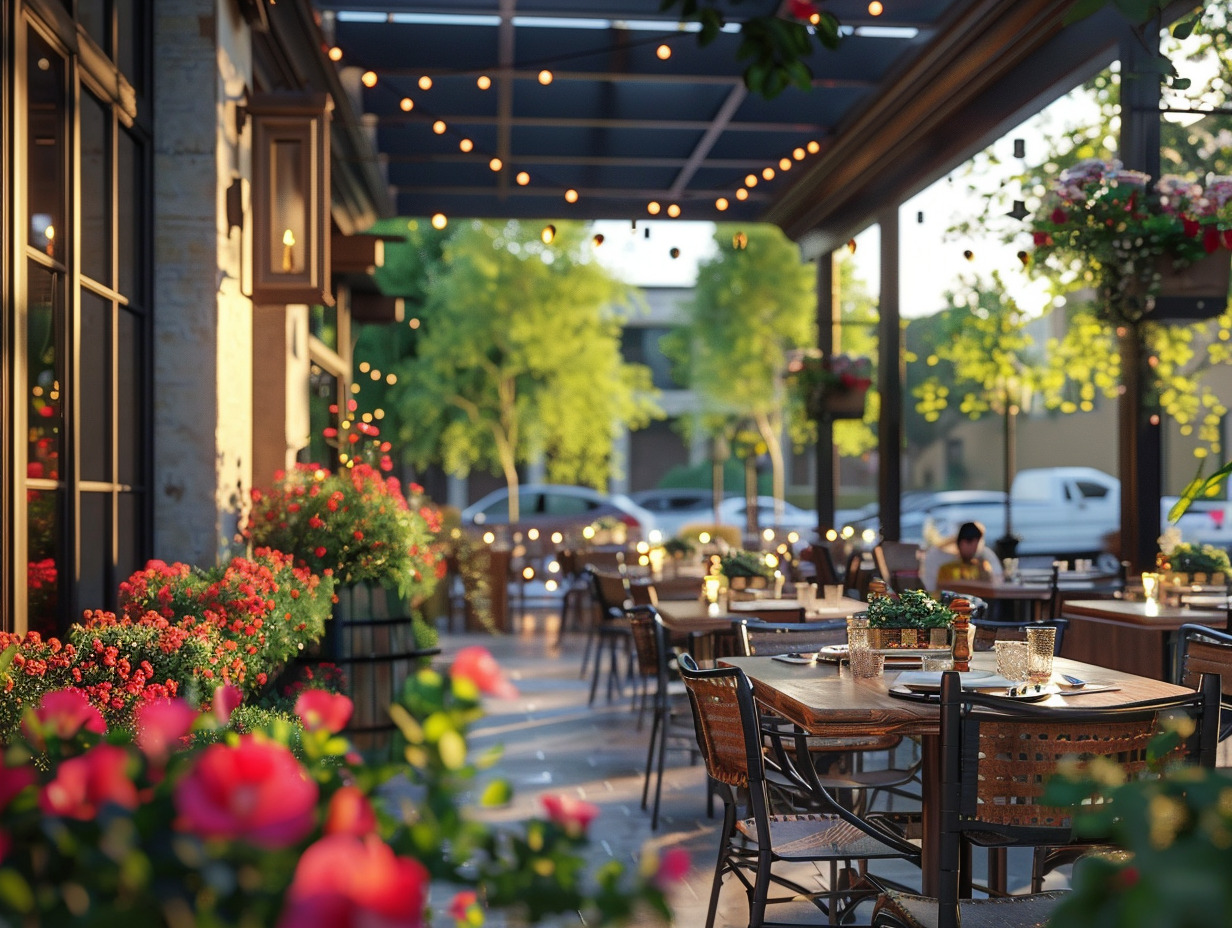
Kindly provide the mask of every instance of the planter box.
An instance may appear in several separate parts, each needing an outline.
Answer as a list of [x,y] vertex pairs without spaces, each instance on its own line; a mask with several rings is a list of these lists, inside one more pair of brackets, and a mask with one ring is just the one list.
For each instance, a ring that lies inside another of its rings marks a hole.
[[730,590],[736,591],[740,591],[748,589],[764,589],[768,588],[768,582],[767,578],[760,576],[749,577],[741,576],[729,578],[728,585]]
[[830,391],[811,396],[807,405],[807,412],[812,419],[863,419],[867,389],[852,389],[854,390]]
[[1225,586],[1227,581],[1224,573],[1220,572],[1209,575],[1205,573],[1188,573],[1172,571],[1164,574],[1163,585],[1170,587],[1189,587],[1195,585]]
[[869,628],[872,647],[876,649],[951,649],[950,638],[951,626],[950,627],[919,629],[913,628]]

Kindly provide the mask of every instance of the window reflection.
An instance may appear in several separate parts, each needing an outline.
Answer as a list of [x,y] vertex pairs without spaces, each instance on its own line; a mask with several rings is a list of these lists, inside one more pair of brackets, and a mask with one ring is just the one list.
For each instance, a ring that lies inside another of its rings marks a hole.
[[52,480],[60,480],[63,424],[62,382],[59,353],[60,333],[56,307],[61,301],[61,275],[31,261],[29,265],[27,369],[29,373],[27,402],[28,476]]
[[28,517],[27,558],[27,609],[29,630],[37,631],[46,636],[58,634],[58,622],[60,579],[56,556],[60,546],[59,515],[60,492],[48,490],[27,490]]
[[27,168],[26,194],[28,214],[28,234],[31,247],[63,261],[63,243],[68,241],[64,222],[65,158],[64,131],[65,95],[64,61],[37,32],[30,30],[28,34],[27,83],[28,87]]

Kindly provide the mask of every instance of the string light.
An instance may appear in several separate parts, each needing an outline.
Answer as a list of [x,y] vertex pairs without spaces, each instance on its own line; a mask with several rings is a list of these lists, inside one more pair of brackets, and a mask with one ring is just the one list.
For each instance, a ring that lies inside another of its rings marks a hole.
[[736,191],[735,195],[738,200],[742,201],[747,200],[749,195],[748,190],[744,188],[741,188]]
[[446,123],[442,120],[437,120],[432,124],[432,129],[434,133],[439,135],[444,134],[447,128]]
[[515,178],[517,184],[523,186],[529,185],[530,179],[529,172],[523,171],[517,174]]
[[414,103],[412,99],[408,97],[403,97],[400,102],[400,108],[405,112],[410,112],[414,107]]
[[556,233],[555,225],[549,224],[542,229],[541,234],[541,239],[544,244],[551,244],[554,240]]
[[554,77],[552,72],[547,69],[542,69],[538,75],[538,80],[541,85],[546,86],[552,83]]
[[503,163],[499,157],[493,157],[489,163],[489,168],[494,172],[498,172],[503,168]]
[[468,138],[464,138],[460,140],[459,145],[460,150],[465,153],[469,153],[474,147],[472,140]]
[[716,209],[720,211],[724,211],[728,209],[729,205],[729,201],[725,197],[721,197],[716,200],[715,205]]
[[341,48],[337,46],[334,46],[329,49],[328,56],[331,61],[338,62],[343,58],[343,52]]
[[676,218],[680,216],[681,212],[681,208],[677,204],[673,203],[668,206],[667,213],[671,218]]
[[431,221],[432,227],[438,230],[443,230],[446,226],[448,221],[446,216],[442,213],[437,213],[432,216]]
[[775,172],[773,167],[765,167],[762,172],[762,177],[767,181],[771,181],[775,176]]
[[647,206],[647,210],[650,215],[658,215],[661,210],[661,205],[656,201],[651,201]]
[[363,85],[369,88],[375,87],[378,81],[378,75],[373,71],[369,70],[364,72],[360,79]]
[[656,56],[661,60],[667,60],[671,57],[672,51],[670,47],[666,44],[660,44],[656,50]]
[[419,78],[418,85],[421,90],[427,91],[434,85],[431,77],[424,75]]
[[485,91],[491,88],[491,78],[486,75],[479,75],[476,81],[476,83],[479,89]]
[[879,16],[884,12],[884,7],[880,0],[872,0],[868,5],[868,11],[871,16]]
[[758,177],[754,174],[748,174],[745,179],[744,182],[747,187],[755,187],[759,181]]
[[805,159],[806,153],[804,149],[800,147],[796,147],[792,153],[793,158],[798,161]]
[[792,165],[792,161],[786,157],[782,157],[779,162],[779,166],[780,170],[785,172],[791,169]]
[[579,198],[579,194],[577,190],[570,188],[565,191],[564,198],[569,204],[576,203]]
[[818,153],[820,149],[820,143],[814,140],[810,140],[807,144],[806,148],[809,153],[814,154]]

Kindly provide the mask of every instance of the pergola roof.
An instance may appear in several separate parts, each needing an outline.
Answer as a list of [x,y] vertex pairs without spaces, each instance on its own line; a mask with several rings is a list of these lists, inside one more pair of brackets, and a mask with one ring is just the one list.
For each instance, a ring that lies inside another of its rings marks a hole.
[[[842,242],[886,207],[916,192],[1110,59],[1124,29],[1108,11],[1076,26],[1063,27],[1062,16],[1073,0],[887,0],[881,17],[870,16],[866,0],[827,0],[847,33],[838,51],[815,50],[808,62],[815,75],[811,91],[790,88],[770,101],[751,94],[743,86],[736,33],[726,33],[704,48],[653,0],[315,0],[327,35],[342,50],[342,78],[360,97],[399,214],[531,218],[644,218],[657,202],[662,219],[674,204],[683,219],[772,221],[820,249]],[[781,6],[780,0],[747,0],[730,8],[732,21]],[[372,89],[359,83],[366,70],[379,78]],[[665,43],[672,51],[665,61],[655,51]],[[549,85],[538,81],[543,69],[553,72]],[[476,86],[481,75],[491,79],[490,90]]]

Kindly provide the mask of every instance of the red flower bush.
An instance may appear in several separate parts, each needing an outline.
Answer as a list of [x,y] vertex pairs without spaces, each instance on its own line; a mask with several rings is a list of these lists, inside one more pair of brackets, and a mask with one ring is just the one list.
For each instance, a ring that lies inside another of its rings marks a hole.
[[277,849],[293,844],[305,837],[314,825],[318,789],[286,746],[251,735],[241,737],[236,745],[216,744],[208,747],[200,756],[189,774],[180,781],[175,791],[175,805],[178,813],[177,828],[202,837],[244,841],[263,848]]
[[39,805],[45,814],[89,821],[97,817],[106,806],[111,805],[130,810],[138,806],[138,792],[129,772],[130,756],[122,747],[100,743],[83,754],[63,761],[57,769],[55,777],[40,790]]
[[307,730],[325,729],[331,733],[342,732],[351,716],[353,705],[350,699],[343,695],[333,694],[323,690],[309,689],[299,695],[295,705],[295,713],[301,720]]
[[342,584],[373,582],[398,590],[403,597],[425,597],[431,590],[444,555],[434,543],[441,526],[439,512],[427,506],[410,506],[397,480],[366,464],[358,463],[342,472],[333,473],[316,465],[303,464],[290,471],[276,474],[273,488],[253,490],[253,507],[246,530],[253,543],[288,552],[315,573],[333,575]]
[[370,925],[393,925],[419,928],[427,898],[428,872],[419,861],[395,855],[392,849],[375,835],[360,837],[344,834],[325,836],[308,848],[300,859],[288,895],[288,904],[279,923],[280,928],[359,928]]

